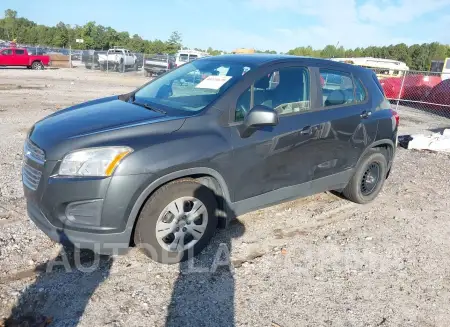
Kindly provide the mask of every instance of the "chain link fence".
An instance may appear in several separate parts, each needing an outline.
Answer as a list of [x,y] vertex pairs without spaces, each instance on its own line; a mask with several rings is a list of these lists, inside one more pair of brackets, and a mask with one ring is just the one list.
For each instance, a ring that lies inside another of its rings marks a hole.
[[[67,57],[67,67],[81,68],[89,70],[98,70],[107,72],[128,73],[134,72],[140,73],[144,73],[144,65],[146,58],[151,58],[155,55],[153,55],[130,51],[126,48],[118,47],[106,50],[84,50],[65,48],[50,47],[37,45],[17,44],[17,47],[26,48],[30,55],[61,55]],[[0,48],[12,46],[8,43],[0,45]]]
[[[373,69],[377,75],[387,97],[390,101],[393,109],[398,111],[402,120],[401,126],[410,131],[434,130],[444,127],[450,127],[450,74],[438,73],[426,71],[396,70],[391,68],[383,69]],[[86,70],[86,73],[93,70],[102,71],[106,73],[133,74],[149,77],[163,73],[175,67],[175,57],[167,54],[148,54],[133,52],[126,49],[117,47],[109,50],[84,50],[66,49],[42,46],[33,46],[22,44],[16,46],[26,48],[30,54],[60,54],[68,57],[70,67]]]
[[379,79],[381,85],[387,97],[391,103],[392,108],[399,112],[405,133],[413,133],[426,131],[438,131],[444,128],[450,128],[450,78],[447,74],[424,71],[390,71],[383,69],[374,69]]

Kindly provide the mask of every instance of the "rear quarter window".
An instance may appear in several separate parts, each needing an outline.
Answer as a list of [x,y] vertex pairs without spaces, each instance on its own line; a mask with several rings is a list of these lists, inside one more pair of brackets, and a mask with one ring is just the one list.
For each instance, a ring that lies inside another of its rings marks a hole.
[[378,88],[383,96],[385,96],[384,90],[383,89],[378,79],[378,78],[374,72],[372,75],[372,77],[373,79]]

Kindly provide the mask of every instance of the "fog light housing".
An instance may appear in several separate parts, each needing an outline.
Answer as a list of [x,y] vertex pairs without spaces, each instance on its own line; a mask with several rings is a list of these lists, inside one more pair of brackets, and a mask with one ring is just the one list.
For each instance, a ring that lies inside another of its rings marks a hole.
[[68,204],[65,211],[65,215],[70,223],[78,225],[100,226],[101,219],[101,215],[103,204],[103,199],[96,199],[94,200],[81,201],[73,202]]

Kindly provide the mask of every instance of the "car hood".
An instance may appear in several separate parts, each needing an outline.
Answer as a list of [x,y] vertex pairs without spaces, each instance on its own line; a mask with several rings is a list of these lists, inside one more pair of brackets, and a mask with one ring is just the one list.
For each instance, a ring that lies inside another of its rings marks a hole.
[[135,128],[145,132],[150,135],[153,131],[146,125],[168,122],[173,122],[164,126],[163,133],[169,133],[180,128],[184,120],[177,117],[166,115],[126,102],[119,100],[117,96],[90,101],[77,105],[68,108],[57,112],[37,122],[33,127],[29,136],[32,142],[37,145],[45,151],[47,155],[47,159],[53,159],[54,155],[59,158],[60,154],[48,155],[53,152],[54,148],[59,146],[64,143],[71,146],[66,147],[66,152],[72,148],[79,148],[85,146],[93,146],[92,143],[111,141],[125,139],[124,134],[132,136],[131,128]]

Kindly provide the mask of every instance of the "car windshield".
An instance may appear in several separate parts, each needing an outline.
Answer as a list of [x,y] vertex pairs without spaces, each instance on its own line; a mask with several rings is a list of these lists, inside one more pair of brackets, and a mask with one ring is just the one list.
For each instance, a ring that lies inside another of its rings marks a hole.
[[188,111],[200,111],[214,101],[230,87],[238,81],[247,72],[252,68],[248,64],[224,62],[219,60],[210,60],[204,59],[188,63],[175,70],[168,73],[148,84],[135,93],[134,97],[136,102],[143,103],[155,106],[161,106]]

